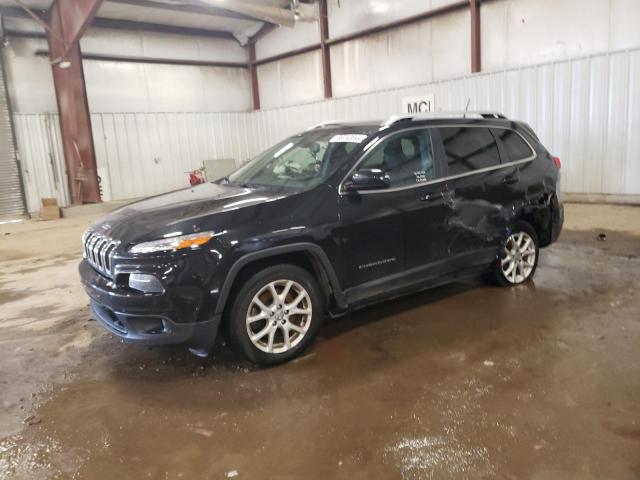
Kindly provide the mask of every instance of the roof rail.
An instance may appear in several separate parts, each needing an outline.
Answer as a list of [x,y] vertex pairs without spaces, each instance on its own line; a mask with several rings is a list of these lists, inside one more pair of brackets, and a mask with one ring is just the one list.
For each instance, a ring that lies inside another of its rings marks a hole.
[[381,125],[387,127],[401,121],[408,121],[430,119],[466,118],[487,119],[506,119],[507,117],[501,113],[497,112],[475,111],[462,111],[458,112],[430,112],[411,114],[394,115],[389,118]]
[[332,120],[328,121],[325,121],[314,125],[306,129],[305,131],[308,131],[327,126],[332,125],[338,125],[345,122],[343,122],[338,120]]

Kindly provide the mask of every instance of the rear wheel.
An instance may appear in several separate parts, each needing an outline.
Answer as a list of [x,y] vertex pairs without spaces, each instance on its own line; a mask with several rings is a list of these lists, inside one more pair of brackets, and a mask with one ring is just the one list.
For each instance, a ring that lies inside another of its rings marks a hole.
[[537,267],[539,250],[538,243],[538,238],[534,229],[527,222],[517,222],[512,229],[505,240],[493,267],[494,276],[497,283],[504,286],[508,286],[521,284],[532,278]]
[[234,299],[229,318],[229,335],[231,343],[235,350],[254,363],[265,366],[281,363],[295,358],[312,342],[320,326],[324,312],[319,287],[316,281],[305,269],[292,265],[281,265],[268,268],[253,275],[240,290]]

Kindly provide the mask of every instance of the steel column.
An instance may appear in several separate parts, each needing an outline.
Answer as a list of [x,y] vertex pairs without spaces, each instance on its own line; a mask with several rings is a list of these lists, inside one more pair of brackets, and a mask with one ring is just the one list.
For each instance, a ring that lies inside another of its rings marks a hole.
[[481,36],[480,13],[480,0],[469,0],[470,4],[471,34],[471,73],[481,72]]
[[329,36],[328,14],[327,5],[327,0],[319,0],[319,10],[320,46],[322,59],[323,71],[324,98],[332,98],[332,83],[331,68],[330,47],[327,43]]
[[47,35],[55,89],[58,106],[63,147],[72,202],[76,204],[100,202],[99,186],[96,161],[79,40],[91,22],[103,0],[56,0],[51,7],[49,13],[49,25],[51,30]]
[[260,103],[259,86],[257,72],[255,44],[253,41],[248,44],[249,60],[249,71],[251,80],[252,98],[253,106],[253,110],[260,110]]

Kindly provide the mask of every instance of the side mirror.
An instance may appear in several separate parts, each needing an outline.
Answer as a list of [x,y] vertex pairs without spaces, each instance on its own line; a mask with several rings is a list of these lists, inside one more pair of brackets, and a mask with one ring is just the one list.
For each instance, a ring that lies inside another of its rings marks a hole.
[[382,169],[362,169],[353,174],[350,181],[345,185],[347,190],[351,192],[371,190],[387,189],[390,185],[390,178]]

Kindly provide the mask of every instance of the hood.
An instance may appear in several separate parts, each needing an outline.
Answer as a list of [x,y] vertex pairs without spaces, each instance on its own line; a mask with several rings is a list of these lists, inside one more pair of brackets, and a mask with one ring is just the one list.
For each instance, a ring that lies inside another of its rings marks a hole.
[[267,187],[244,187],[233,185],[206,183],[197,186],[171,192],[132,203],[118,209],[99,220],[92,228],[101,233],[124,243],[154,240],[168,233],[179,231],[185,234],[224,227],[207,218],[214,214],[224,214],[266,202],[278,200],[292,194],[291,190],[279,189]]

